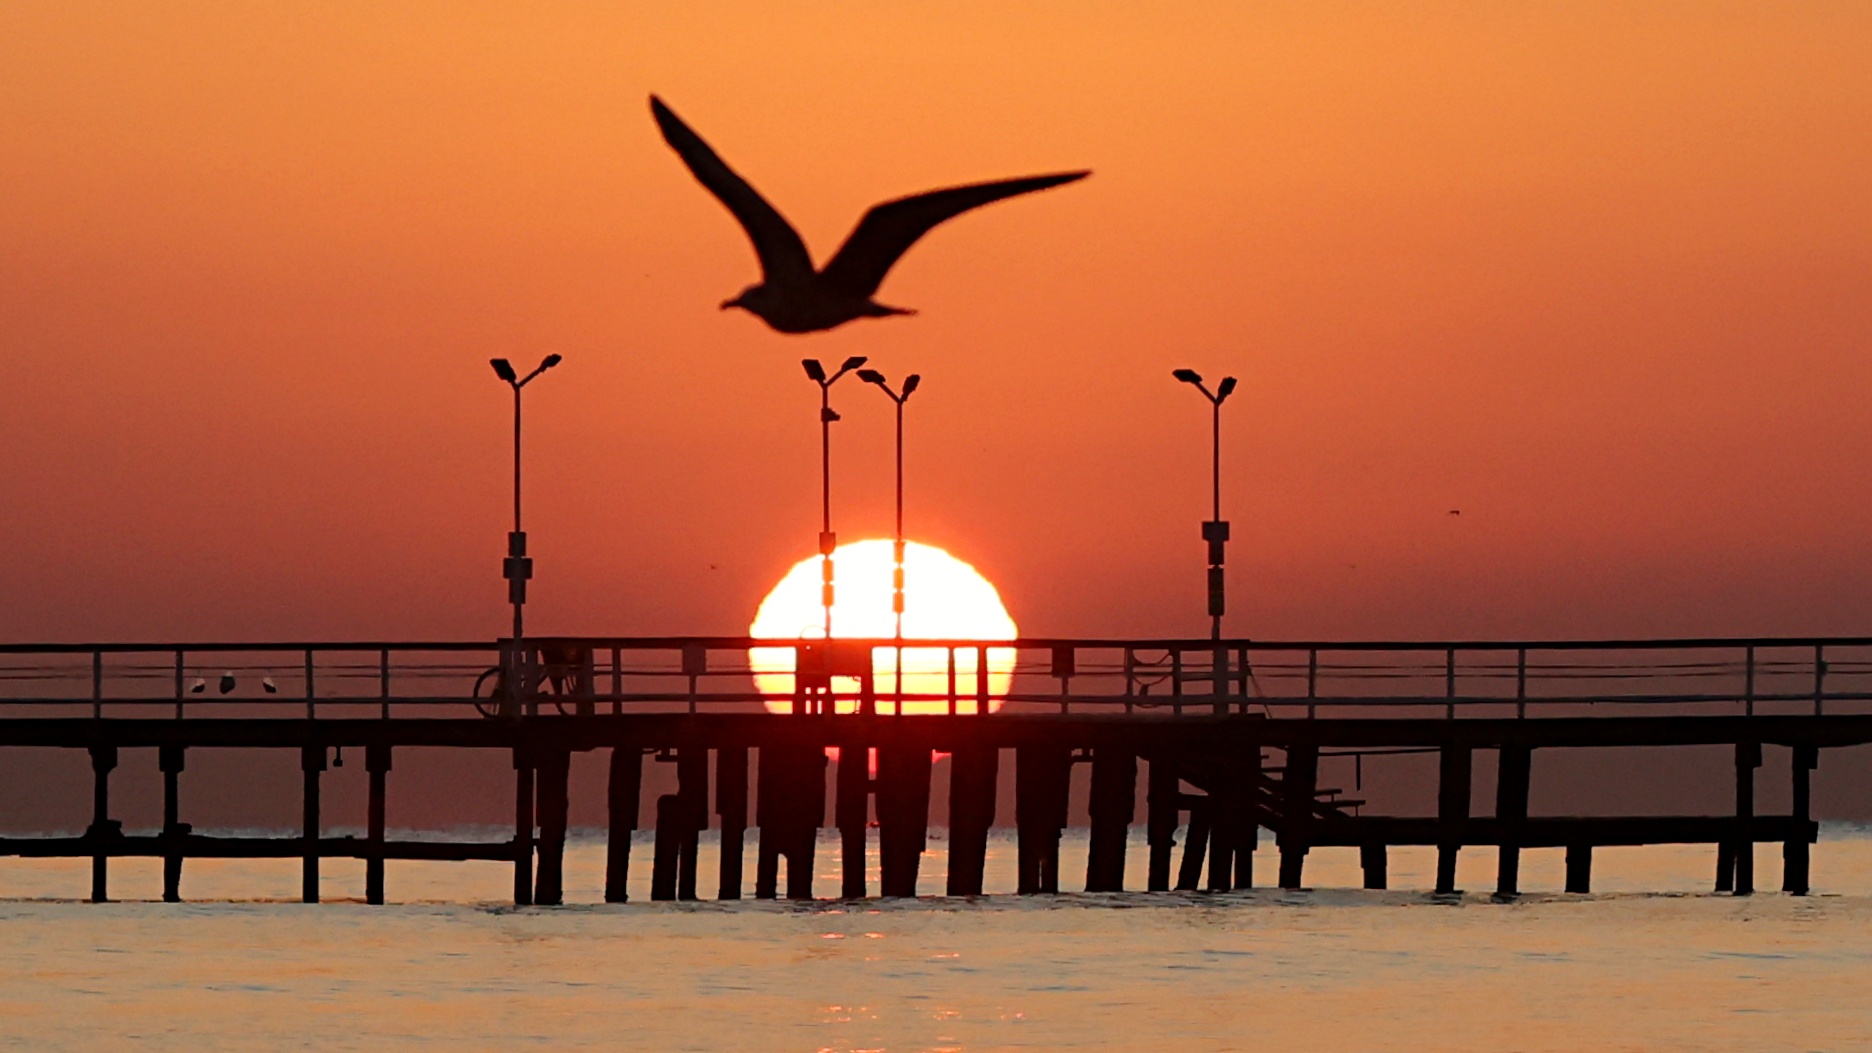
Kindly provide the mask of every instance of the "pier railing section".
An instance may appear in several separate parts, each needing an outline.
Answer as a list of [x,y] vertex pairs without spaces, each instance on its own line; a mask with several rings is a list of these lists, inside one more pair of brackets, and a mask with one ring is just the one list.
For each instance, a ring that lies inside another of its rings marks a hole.
[[529,638],[517,653],[508,641],[0,645],[0,714],[9,717],[294,717],[311,719],[729,712],[878,715],[1032,713],[1120,714],[1163,718],[1244,714],[1300,719],[1388,716],[1430,718],[1625,715],[1646,712],[1707,715],[1840,715],[1872,712],[1872,637],[1551,641],[1360,642],[1064,639],[779,641],[737,637],[611,638]]

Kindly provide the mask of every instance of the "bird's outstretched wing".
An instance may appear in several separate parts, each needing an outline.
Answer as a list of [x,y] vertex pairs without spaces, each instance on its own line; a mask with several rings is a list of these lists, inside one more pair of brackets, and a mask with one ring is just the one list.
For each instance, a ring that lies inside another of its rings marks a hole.
[[928,192],[883,203],[870,209],[821,273],[823,283],[846,294],[868,298],[874,294],[891,267],[920,237],[939,224],[966,211],[1009,197],[1083,179],[1090,172],[1082,171],[967,185]]
[[700,183],[719,199],[743,226],[759,257],[765,281],[785,284],[809,280],[813,272],[811,258],[801,238],[783,216],[727,164],[688,126],[654,94],[650,99],[652,113],[667,143],[674,149]]

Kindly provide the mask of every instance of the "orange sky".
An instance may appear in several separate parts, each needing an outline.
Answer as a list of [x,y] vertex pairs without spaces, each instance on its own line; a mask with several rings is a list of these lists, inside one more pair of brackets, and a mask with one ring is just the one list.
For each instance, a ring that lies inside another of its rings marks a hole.
[[[1201,634],[1206,407],[1168,377],[1175,365],[1242,378],[1225,420],[1225,513],[1232,519],[1231,630],[1259,637],[1864,632],[1872,625],[1872,493],[1861,475],[1872,432],[1872,199],[1872,7],[1853,4],[1356,5],[880,4],[87,4],[15,1],[0,9],[0,327],[9,408],[0,417],[0,639],[492,636],[502,629],[508,397],[484,360],[563,352],[567,364],[529,390],[529,524],[539,565],[529,624],[543,633],[736,632],[817,532],[815,392],[796,360],[866,354],[883,371],[926,376],[911,410],[910,532],[982,568],[1028,634]],[[757,274],[742,234],[659,140],[645,108],[656,90],[784,210],[823,257],[873,201],[950,183],[1090,166],[1092,180],[962,217],[917,245],[879,294],[923,313],[795,339],[714,306]],[[837,388],[835,523],[848,541],[890,530],[889,402],[853,382]]]

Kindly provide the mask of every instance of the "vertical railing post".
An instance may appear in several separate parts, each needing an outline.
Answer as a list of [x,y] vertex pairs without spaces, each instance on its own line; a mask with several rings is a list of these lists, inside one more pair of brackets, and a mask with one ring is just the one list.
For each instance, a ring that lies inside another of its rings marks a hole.
[[1124,711],[1127,716],[1133,714],[1136,682],[1135,677],[1135,655],[1132,648],[1126,647],[1123,652],[1124,691]]
[[314,680],[314,654],[313,649],[307,648],[304,653],[304,684],[306,715],[307,720],[315,719],[315,700],[316,696]]
[[94,650],[92,656],[92,687],[93,719],[101,719],[102,713],[102,691],[103,685],[102,662],[102,650]]
[[388,648],[380,650],[380,683],[381,715],[383,719],[389,719],[391,715],[390,699],[391,695],[390,664],[390,652]]
[[1453,647],[1446,650],[1446,702],[1446,719],[1454,719],[1456,711],[1455,699],[1456,695],[1456,651]]
[[612,710],[613,714],[621,715],[623,711],[623,703],[622,698],[623,692],[621,659],[622,655],[622,647],[612,647],[612,693],[613,699]]
[[1753,717],[1755,708],[1756,672],[1756,646],[1751,644],[1746,647],[1745,654],[1745,715]]
[[988,704],[989,693],[988,682],[988,648],[984,645],[977,645],[976,650],[977,667],[976,672],[976,703],[978,716],[987,716],[989,711]]
[[947,678],[948,712],[952,717],[957,714],[959,710],[956,646],[952,643],[946,648],[947,654]]
[[184,715],[185,685],[184,680],[185,658],[183,649],[176,649],[175,654],[174,675],[175,715],[177,719],[182,719]]
[[1307,689],[1307,719],[1315,719],[1317,714],[1318,647],[1308,648]]
[[1182,705],[1181,701],[1183,676],[1182,671],[1182,651],[1174,646],[1170,648],[1172,693],[1172,709],[1175,716],[1182,716]]
[[1814,651],[1814,689],[1813,693],[1814,715],[1819,716],[1823,714],[1824,682],[1827,670],[1827,666],[1824,656],[1825,650],[1824,645],[1816,644]]
[[1517,719],[1525,719],[1527,707],[1527,648],[1523,646],[1517,649],[1517,687],[1516,691],[1517,707]]

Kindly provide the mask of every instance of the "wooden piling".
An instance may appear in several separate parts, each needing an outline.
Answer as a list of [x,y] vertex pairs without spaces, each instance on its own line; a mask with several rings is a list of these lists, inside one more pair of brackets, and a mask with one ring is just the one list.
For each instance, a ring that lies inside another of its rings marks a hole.
[[1737,856],[1737,847],[1734,841],[1727,836],[1717,842],[1717,861],[1714,892],[1733,892],[1735,885],[1735,875]]
[[786,896],[791,899],[811,899],[816,836],[824,814],[825,753],[813,746],[763,745],[759,750],[756,813],[760,832],[755,895],[759,898],[774,898],[778,893],[778,864],[784,860],[787,867]]
[[534,901],[535,905],[556,906],[564,902],[564,851],[567,833],[569,802],[569,775],[570,753],[563,749],[550,749],[540,754],[536,777],[536,792],[539,835]]
[[535,796],[533,761],[525,747],[515,747],[513,751],[513,764],[515,771],[515,834],[513,843],[514,855],[514,900],[516,905],[531,905],[533,897],[533,877],[534,809]]
[[607,796],[607,844],[605,898],[606,903],[627,902],[631,840],[637,824],[641,800],[642,765],[643,754],[640,748],[633,744],[614,746],[610,757]]
[[1133,751],[1116,747],[1098,747],[1093,750],[1089,802],[1090,833],[1085,889],[1089,892],[1123,892],[1128,832],[1135,808],[1137,760]]
[[1502,898],[1517,897],[1520,862],[1520,838],[1527,816],[1531,771],[1531,750],[1526,744],[1504,744],[1499,752],[1496,810],[1497,823],[1501,831],[1501,843],[1499,848],[1496,896]]
[[835,824],[840,835],[841,853],[841,897],[848,899],[862,899],[867,893],[866,866],[867,831],[870,815],[870,760],[868,747],[847,743],[841,745],[835,781]]
[[709,804],[709,750],[700,745],[678,751],[677,766],[681,826],[679,832],[676,898],[687,902],[698,899],[698,858],[700,834],[708,826]]
[[1566,893],[1587,894],[1591,892],[1591,877],[1593,853],[1593,847],[1591,843],[1582,842],[1567,845],[1565,860],[1565,889]]
[[321,802],[321,788],[322,774],[327,768],[327,750],[323,745],[301,747],[301,763],[303,783],[302,800],[302,903],[317,903],[320,899],[320,877],[321,853],[319,841],[322,831]]
[[1371,842],[1360,845],[1360,859],[1364,888],[1370,890],[1382,890],[1388,887],[1388,848],[1383,842]]
[[1237,795],[1232,836],[1235,875],[1233,887],[1237,889],[1254,888],[1254,854],[1258,845],[1261,816],[1259,793],[1262,777],[1261,745],[1256,741],[1246,749],[1239,764],[1240,770],[1233,789]]
[[113,840],[121,833],[121,825],[109,819],[109,776],[118,763],[118,750],[110,746],[94,746],[88,749],[94,775],[94,798],[93,819],[86,833],[95,842],[100,842],[92,857],[91,903],[107,902],[108,897],[108,855],[101,842]]
[[366,747],[366,766],[369,782],[366,859],[366,902],[370,904],[382,904],[384,899],[385,830],[386,778],[391,766],[391,746],[373,744]]
[[1226,891],[1233,887],[1235,842],[1238,836],[1237,829],[1240,825],[1241,797],[1238,787],[1239,775],[1226,765],[1217,765],[1211,780],[1211,822],[1207,888],[1211,891]]
[[1147,780],[1147,841],[1149,848],[1146,890],[1156,892],[1170,890],[1170,873],[1181,801],[1180,782],[1173,761],[1164,753],[1156,753],[1149,758]]
[[744,841],[748,817],[748,773],[749,751],[746,746],[725,746],[716,750],[716,780],[715,811],[720,820],[721,830],[718,899],[735,900],[742,898]]
[[927,847],[932,756],[928,746],[912,744],[878,747],[877,809],[881,865],[881,894],[886,897],[915,897],[921,858]]
[[1796,895],[1806,895],[1809,891],[1810,845],[1812,837],[1810,774],[1817,767],[1818,749],[1809,745],[1798,745],[1792,748],[1791,767],[1791,810],[1796,830],[1783,844],[1783,891]]
[[1735,857],[1733,894],[1738,895],[1751,895],[1754,890],[1754,843],[1751,829],[1754,813],[1754,775],[1761,762],[1761,748],[1759,742],[1739,742],[1735,749],[1737,851]]
[[1017,894],[1056,894],[1059,890],[1059,850],[1061,837],[1066,823],[1072,759],[1069,746],[1019,746],[1016,750]]
[[190,831],[189,825],[179,822],[179,775],[184,770],[185,760],[184,748],[180,746],[161,746],[159,750],[159,766],[164,778],[164,804],[162,838],[165,843],[163,901],[168,902],[180,902],[180,884],[184,854],[183,843]]
[[1213,799],[1185,799],[1189,805],[1184,850],[1175,887],[1179,891],[1194,891],[1200,887],[1203,867],[1213,828]]
[[1472,749],[1465,745],[1449,744],[1440,749],[1440,765],[1438,817],[1442,832],[1438,850],[1435,892],[1442,894],[1456,893],[1456,870],[1458,854],[1465,838],[1471,795]]
[[950,783],[950,841],[946,893],[952,896],[979,896],[983,891],[987,835],[995,819],[999,762],[999,749],[989,746],[958,746],[951,754]]
[[1302,888],[1304,863],[1310,847],[1310,835],[1316,796],[1319,750],[1316,744],[1293,744],[1286,749],[1286,766],[1281,782],[1282,820],[1286,825],[1277,842],[1280,854],[1279,886],[1288,889]]

